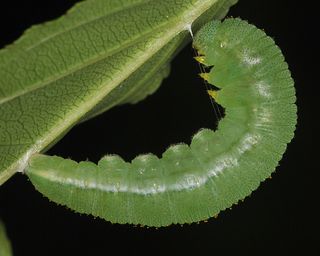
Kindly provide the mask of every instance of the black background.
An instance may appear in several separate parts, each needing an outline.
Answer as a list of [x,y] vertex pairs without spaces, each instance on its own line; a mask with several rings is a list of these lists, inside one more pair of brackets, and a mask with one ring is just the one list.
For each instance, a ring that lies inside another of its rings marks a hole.
[[[241,17],[261,28],[274,38],[282,49],[290,66],[296,83],[299,113],[299,123],[296,135],[272,179],[266,182],[244,202],[220,214],[219,219],[211,219],[208,223],[204,223],[158,229],[137,228],[127,225],[113,225],[105,221],[77,214],[51,203],[33,188],[32,184],[22,175],[16,175],[0,188],[0,217],[6,224],[9,236],[12,241],[15,255],[97,255],[126,254],[130,255],[153,254],[227,255],[232,252],[242,255],[254,254],[291,255],[296,251],[304,255],[320,255],[319,246],[320,241],[317,208],[319,192],[315,175],[319,170],[315,145],[315,123],[319,116],[318,107],[314,107],[319,97],[314,88],[318,87],[315,52],[316,43],[314,37],[319,29],[310,30],[316,17],[309,11],[313,8],[302,3],[286,0],[243,0],[229,12],[229,16]],[[198,78],[199,68],[192,59],[193,51],[189,45],[174,60],[171,73],[157,93],[137,105],[118,107],[92,120],[76,127],[48,152],[75,159],[96,161],[106,153],[116,153],[128,160],[141,153],[150,152],[160,155],[170,144],[183,141],[190,142],[191,135],[202,127],[214,127],[216,121],[202,81]],[[24,1],[12,0],[6,3],[0,0],[0,47],[10,43],[21,35],[24,30],[33,24],[52,19],[61,15],[77,1],[73,0],[34,0]]]

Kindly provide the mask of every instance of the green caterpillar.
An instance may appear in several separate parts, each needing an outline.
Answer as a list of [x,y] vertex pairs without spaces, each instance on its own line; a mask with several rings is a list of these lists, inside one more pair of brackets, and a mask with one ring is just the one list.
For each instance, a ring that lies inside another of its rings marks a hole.
[[96,164],[89,162],[76,162],[54,156],[38,155],[32,158],[27,168],[26,173],[36,188],[51,200],[82,213],[98,216],[114,223],[126,223],[153,226],[165,226],[177,223],[190,223],[208,219],[247,196],[258,187],[260,183],[271,175],[293,137],[297,118],[297,111],[294,84],[282,53],[273,40],[262,31],[240,19],[227,19],[223,22],[214,21],[207,24],[195,35],[194,46],[201,56],[196,59],[208,67],[212,67],[211,72],[201,75],[210,83],[221,90],[209,92],[227,111],[216,132],[204,128],[194,135],[190,146],[183,144],[171,146],[160,159],[151,154],[138,156],[130,163],[124,161],[118,156],[106,156]]

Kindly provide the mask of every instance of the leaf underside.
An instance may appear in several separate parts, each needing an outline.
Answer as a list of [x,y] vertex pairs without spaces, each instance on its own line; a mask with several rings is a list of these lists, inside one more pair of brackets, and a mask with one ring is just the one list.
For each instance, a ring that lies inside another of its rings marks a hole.
[[169,63],[178,50],[191,40],[187,30],[187,25],[192,24],[195,31],[211,18],[222,18],[230,7],[236,0],[139,0],[87,0],[78,4],[64,16],[55,21],[32,27],[18,40],[13,44],[0,51],[0,185],[15,173],[24,170],[31,156],[36,153],[43,152],[51,146],[76,124],[120,104],[138,102],[157,89],[169,71]]

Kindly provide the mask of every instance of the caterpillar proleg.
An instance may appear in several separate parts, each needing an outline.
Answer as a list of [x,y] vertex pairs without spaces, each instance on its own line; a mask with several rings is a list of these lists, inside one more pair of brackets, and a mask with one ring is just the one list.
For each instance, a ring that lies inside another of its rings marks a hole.
[[213,21],[204,26],[194,37],[194,46],[201,56],[196,59],[206,66],[212,67],[209,73],[202,75],[208,82],[221,90],[209,93],[225,108],[225,116],[220,122],[216,132],[204,128],[194,135],[190,146],[183,144],[171,146],[163,155],[161,159],[151,154],[138,156],[130,163],[124,161],[118,156],[106,156],[96,164],[89,162],[77,162],[55,156],[37,155],[32,158],[26,172],[35,187],[43,194],[53,201],[66,206],[78,212],[100,217],[114,223],[126,223],[150,226],[165,226],[177,223],[190,223],[208,219],[248,196],[274,171],[286,149],[287,145],[293,138],[297,117],[297,111],[294,84],[282,53],[273,40],[262,31],[240,19],[227,19],[223,21]]

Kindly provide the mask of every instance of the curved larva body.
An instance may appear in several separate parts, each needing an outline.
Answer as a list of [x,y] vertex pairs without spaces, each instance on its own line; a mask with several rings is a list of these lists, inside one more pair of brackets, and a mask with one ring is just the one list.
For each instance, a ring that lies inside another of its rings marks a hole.
[[160,159],[152,155],[139,156],[131,163],[127,163],[117,156],[107,156],[96,165],[89,162],[78,163],[60,158],[40,155],[33,158],[28,168],[27,173],[36,188],[53,201],[67,206],[79,212],[101,217],[112,222],[139,224],[151,226],[163,226],[175,223],[188,223],[206,219],[215,215],[247,196],[259,186],[260,182],[269,177],[282,157],[287,145],[293,137],[296,123],[295,91],[291,77],[281,52],[272,39],[266,36],[264,32],[245,22],[238,19],[228,19],[222,23],[214,21],[208,24],[197,34],[194,44],[202,56],[202,61],[206,66],[215,66],[207,76],[208,81],[221,89],[217,94],[216,99],[226,110],[226,116],[220,123],[217,132],[202,130],[195,135],[190,146],[182,144],[170,147]]

